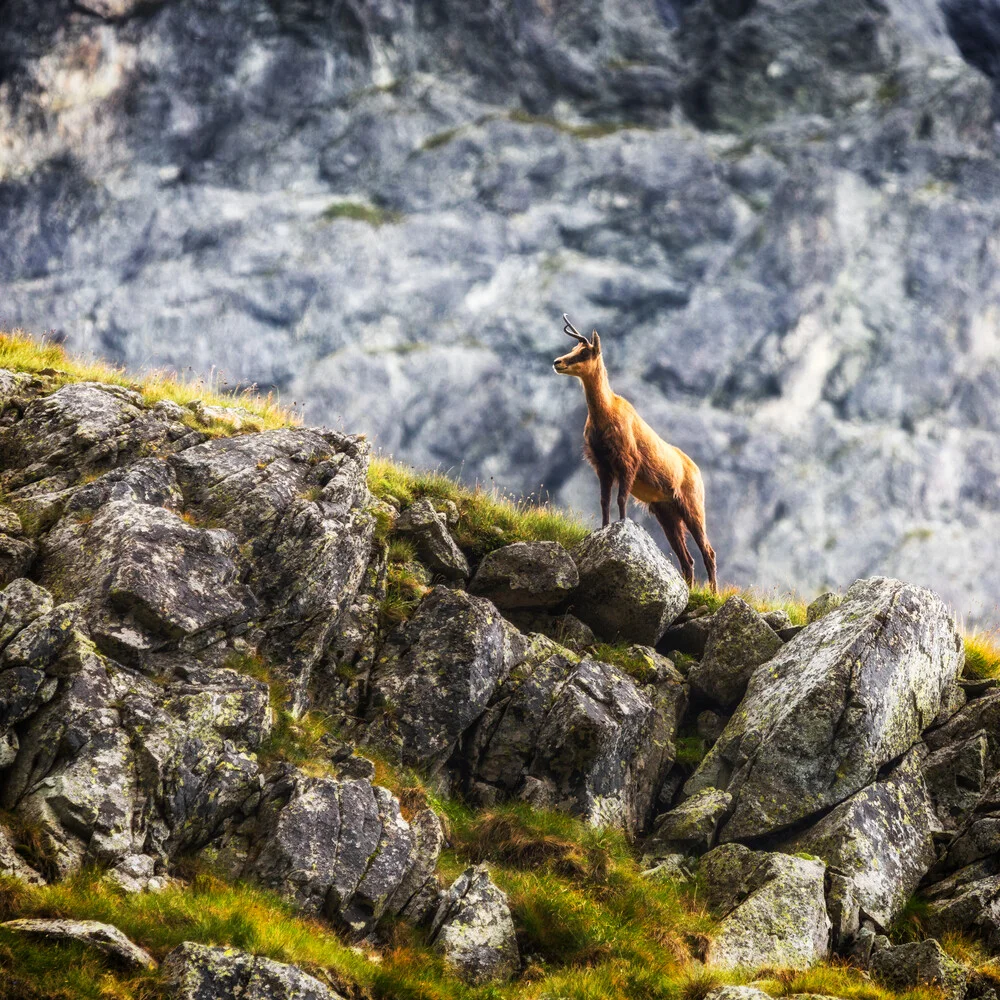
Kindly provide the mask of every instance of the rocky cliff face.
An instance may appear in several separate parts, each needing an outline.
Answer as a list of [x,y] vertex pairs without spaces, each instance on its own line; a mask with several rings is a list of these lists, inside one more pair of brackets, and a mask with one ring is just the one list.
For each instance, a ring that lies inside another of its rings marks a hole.
[[[467,511],[371,495],[367,484],[368,446],[356,437],[301,427],[214,437],[199,410],[98,383],[61,385],[59,373],[34,376],[0,371],[0,477],[4,501],[0,611],[0,874],[38,884],[94,867],[126,892],[159,891],[192,864],[274,890],[300,911],[376,948],[379,929],[391,919],[426,927],[427,940],[470,984],[519,975],[521,960],[508,900],[485,868],[471,866],[448,888],[436,870],[448,830],[427,800],[403,802],[376,781],[373,760],[418,771],[438,794],[480,809],[517,801],[623,830],[657,876],[683,881],[697,868],[718,924],[705,958],[716,966],[806,966],[839,953],[902,987],[924,981],[927,955],[891,948],[881,938],[916,890],[923,890],[934,932],[962,931],[998,948],[997,681],[963,681],[964,648],[952,615],[930,591],[884,578],[867,579],[810,607],[808,626],[792,626],[785,612],[759,613],[736,596],[716,610],[690,604],[680,576],[634,522],[616,522],[567,551],[551,540],[461,552],[453,536]],[[236,983],[274,982],[270,996],[326,988],[286,966],[188,942],[167,957],[163,972],[172,996],[241,996]],[[462,561],[423,571],[431,584],[403,622],[380,613],[390,541],[398,553],[453,551]],[[134,966],[155,961],[112,927],[30,919],[6,925],[7,932],[82,941]],[[279,730],[319,704],[328,720],[308,756],[282,752]]]
[[998,12],[990,0],[851,0],[847,3],[698,0],[461,3],[444,0],[327,3],[321,0],[5,0],[0,35],[0,322],[62,333],[73,344],[133,365],[168,364],[276,386],[306,405],[310,419],[367,431],[396,456],[524,492],[539,489],[590,514],[596,489],[580,460],[581,397],[548,368],[562,341],[556,318],[563,311],[603,332],[616,384],[660,431],[696,457],[708,475],[712,533],[726,580],[811,590],[878,570],[933,585],[967,614],[994,621],[997,592],[997,420],[998,176],[990,79],[997,66]]

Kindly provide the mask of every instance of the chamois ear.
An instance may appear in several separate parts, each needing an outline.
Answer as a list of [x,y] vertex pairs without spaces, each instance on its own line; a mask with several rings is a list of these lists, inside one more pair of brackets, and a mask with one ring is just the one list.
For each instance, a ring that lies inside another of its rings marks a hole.
[[596,354],[601,354],[601,345],[599,336],[595,328],[594,332],[593,330],[591,345]]

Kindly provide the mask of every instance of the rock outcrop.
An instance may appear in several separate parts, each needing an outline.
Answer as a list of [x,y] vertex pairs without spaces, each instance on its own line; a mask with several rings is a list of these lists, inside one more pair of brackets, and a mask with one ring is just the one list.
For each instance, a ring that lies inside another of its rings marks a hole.
[[745,698],[685,789],[691,794],[708,786],[728,791],[733,797],[732,813],[722,831],[723,840],[736,840],[776,832],[847,799],[874,780],[880,768],[907,752],[936,717],[944,694],[963,665],[963,647],[953,619],[940,600],[927,591],[877,577],[853,585],[841,606],[809,626],[752,676]]

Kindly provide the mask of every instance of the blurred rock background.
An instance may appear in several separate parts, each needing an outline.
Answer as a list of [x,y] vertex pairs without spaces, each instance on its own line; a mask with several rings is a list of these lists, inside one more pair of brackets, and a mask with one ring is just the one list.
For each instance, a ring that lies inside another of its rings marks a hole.
[[278,390],[303,404],[306,420],[366,433],[394,456],[518,492],[543,492],[591,517],[599,510],[596,482],[580,456],[584,405],[578,386],[551,373],[551,359],[568,349],[559,314],[601,331],[614,384],[664,436],[697,459],[708,479],[710,528],[724,581],[813,593],[880,571],[935,588],[965,614],[967,625],[1000,624],[1000,171],[992,74],[1000,74],[1000,2],[982,0],[425,0],[0,0],[0,325],[55,332],[72,351],[96,353],[135,368],[166,366]]

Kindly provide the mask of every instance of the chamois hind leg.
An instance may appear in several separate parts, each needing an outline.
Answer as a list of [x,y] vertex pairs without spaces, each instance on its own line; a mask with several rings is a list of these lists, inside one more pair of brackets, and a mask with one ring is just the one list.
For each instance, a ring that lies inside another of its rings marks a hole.
[[691,533],[693,538],[701,553],[708,577],[709,590],[713,593],[717,593],[716,565],[716,554],[708,539],[704,524],[705,514],[703,504],[691,504],[684,507],[683,519]]
[[655,515],[679,561],[684,579],[689,589],[694,583],[694,561],[687,547],[684,535],[684,524],[675,503],[657,502],[649,505],[650,509]]

